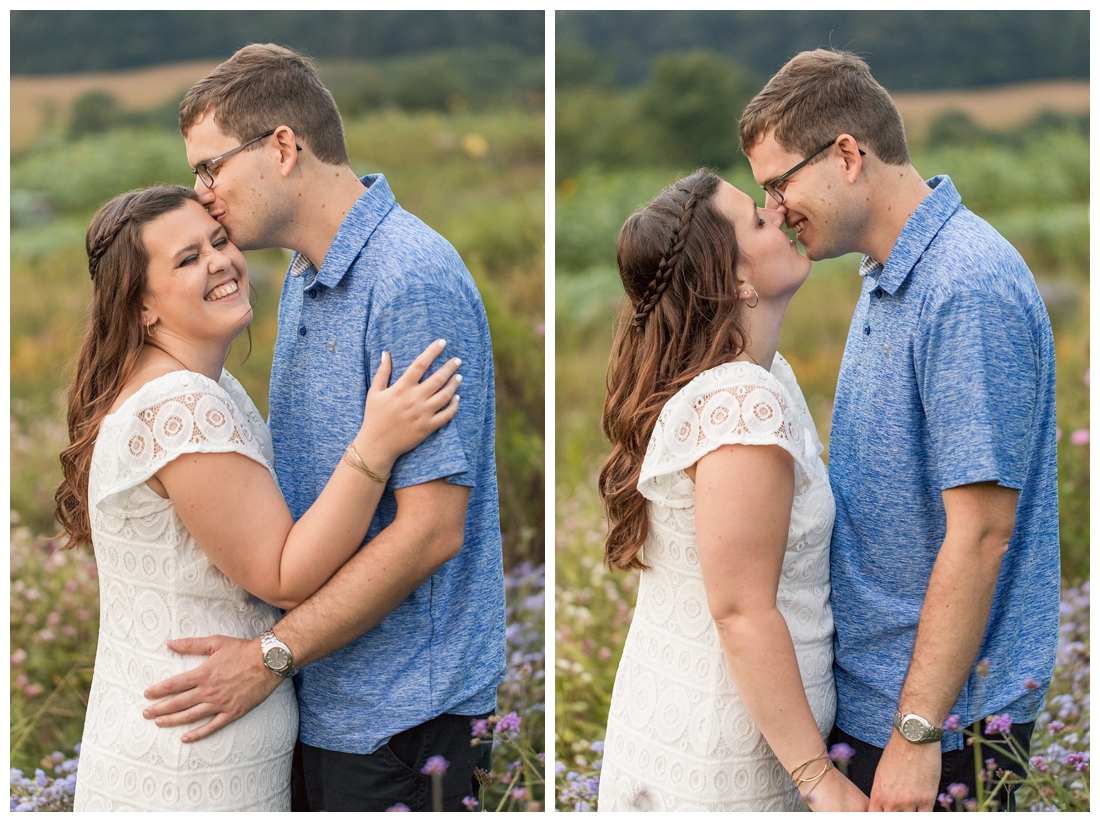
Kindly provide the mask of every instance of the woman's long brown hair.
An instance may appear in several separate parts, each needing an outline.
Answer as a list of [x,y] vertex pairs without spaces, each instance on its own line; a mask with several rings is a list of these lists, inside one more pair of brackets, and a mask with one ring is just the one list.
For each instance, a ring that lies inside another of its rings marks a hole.
[[612,569],[646,568],[638,554],[650,533],[645,499],[636,488],[648,442],[662,408],[673,395],[702,372],[735,358],[745,348],[745,333],[739,321],[736,269],[739,255],[732,222],[715,207],[714,196],[721,181],[712,171],[702,169],[670,186],[626,221],[618,236],[617,255],[619,271],[629,301],[620,314],[609,365],[602,428],[613,449],[599,476],[599,488],[610,522],[604,557]]
[[120,195],[102,206],[93,218],[85,239],[94,293],[87,324],[68,391],[68,429],[70,444],[60,455],[64,479],[55,494],[56,516],[69,538],[66,548],[91,543],[88,488],[91,459],[100,425],[133,372],[144,341],[145,331],[142,322],[142,305],[145,292],[148,254],[142,239],[142,227],[164,214],[182,207],[187,200],[199,200],[193,190],[180,186],[161,186]]

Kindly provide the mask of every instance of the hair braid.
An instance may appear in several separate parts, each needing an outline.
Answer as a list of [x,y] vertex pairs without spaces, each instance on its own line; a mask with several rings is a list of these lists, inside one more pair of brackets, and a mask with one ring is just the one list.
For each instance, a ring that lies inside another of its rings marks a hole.
[[634,325],[640,329],[644,327],[646,319],[661,298],[680,263],[681,255],[699,196],[698,191],[699,187],[697,183],[690,191],[683,208],[678,227],[667,253],[663,255],[658,265],[656,273],[647,286],[643,297],[636,309],[633,320]]
[[88,265],[91,278],[95,280],[97,275],[100,262],[105,253],[114,242],[120,232],[130,221],[132,214],[126,213],[116,219],[109,229],[97,238],[92,248],[88,250],[89,261]]

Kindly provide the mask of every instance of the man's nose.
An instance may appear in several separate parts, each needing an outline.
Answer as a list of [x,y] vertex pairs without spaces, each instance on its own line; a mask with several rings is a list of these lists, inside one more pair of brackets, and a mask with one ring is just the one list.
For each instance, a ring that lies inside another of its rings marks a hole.
[[216,197],[212,189],[202,180],[201,175],[196,175],[194,189],[199,198],[199,202],[205,207],[213,203]]

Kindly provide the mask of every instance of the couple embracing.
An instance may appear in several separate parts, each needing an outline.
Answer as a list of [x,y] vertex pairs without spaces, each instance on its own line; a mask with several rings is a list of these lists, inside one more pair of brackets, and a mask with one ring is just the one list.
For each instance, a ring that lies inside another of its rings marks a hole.
[[[195,187],[162,186],[121,195],[99,209],[86,235],[94,302],[69,394],[70,445],[62,455],[64,481],[57,493],[58,516],[73,544],[94,543],[102,593],[100,635],[81,751],[76,810],[291,810],[292,760],[295,810],[431,809],[433,771],[443,770],[444,808],[461,811],[478,792],[477,769],[490,770],[490,747],[471,744],[471,723],[492,714],[505,666],[503,573],[495,470],[493,361],[484,309],[472,279],[452,245],[398,206],[382,174],[357,179],[348,163],[340,114],[309,60],[278,45],[253,45],[242,49],[192,88],[180,106],[180,126]],[[281,295],[268,424],[223,364],[231,344],[253,317],[243,250],[269,247],[295,250]]]
[[[603,423],[613,449],[599,480],[610,523],[605,555],[611,567],[642,569],[637,605],[614,685],[598,801],[602,810],[933,810],[949,784],[962,783],[974,797],[978,775],[968,738],[988,734],[999,744],[983,746],[984,769],[1025,774],[1031,732],[1053,672],[1059,613],[1059,554],[1056,475],[1053,338],[1034,279],[1018,253],[989,225],[965,209],[949,177],[923,180],[910,163],[900,114],[856,55],[819,49],[795,56],[748,105],[740,124],[740,143],[765,194],[763,206],[705,169],[676,182],[626,221],[618,240],[618,264],[627,297],[614,344]],[[815,261],[859,251],[863,285],[844,351],[833,408],[829,464],[791,367],[777,350],[785,310]],[[1013,805],[1010,781],[995,797],[1004,811]],[[806,257],[781,229],[796,231]],[[1010,723],[1015,756],[1001,734]]]

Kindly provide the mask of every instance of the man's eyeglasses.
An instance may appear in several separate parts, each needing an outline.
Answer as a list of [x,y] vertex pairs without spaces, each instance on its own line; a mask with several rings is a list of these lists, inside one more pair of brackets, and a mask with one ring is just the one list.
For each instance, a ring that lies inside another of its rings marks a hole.
[[[192,171],[208,188],[214,186],[215,178],[214,167],[219,165],[232,156],[242,151],[249,146],[274,134],[275,130],[273,129],[215,158],[201,162]],[[301,151],[302,147],[296,144],[297,151]]]
[[[784,186],[790,177],[835,143],[838,138],[834,138],[793,167],[784,173],[771,180],[761,184],[761,188],[778,204],[783,204],[784,198],[780,186]],[[860,156],[865,156],[867,152],[858,148]]]

